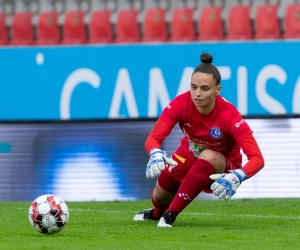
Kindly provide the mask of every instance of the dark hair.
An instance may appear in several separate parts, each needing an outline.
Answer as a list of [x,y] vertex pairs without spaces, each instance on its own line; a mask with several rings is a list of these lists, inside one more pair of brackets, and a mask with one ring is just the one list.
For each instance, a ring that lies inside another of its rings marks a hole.
[[200,59],[202,63],[197,66],[193,72],[193,74],[198,72],[210,74],[213,74],[213,76],[215,80],[217,85],[220,85],[221,77],[219,70],[212,64],[213,58],[210,54],[206,53],[203,52],[200,56]]

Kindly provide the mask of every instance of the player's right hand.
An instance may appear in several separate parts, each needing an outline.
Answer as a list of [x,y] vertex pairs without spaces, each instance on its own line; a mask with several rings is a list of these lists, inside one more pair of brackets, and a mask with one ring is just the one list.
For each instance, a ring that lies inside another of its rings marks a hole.
[[163,150],[156,148],[152,148],[149,154],[150,158],[147,165],[146,172],[146,176],[149,180],[149,178],[153,178],[157,176],[164,170],[166,166],[165,164],[167,164],[173,166],[177,166],[178,164],[177,162],[172,159],[167,157],[167,153]]

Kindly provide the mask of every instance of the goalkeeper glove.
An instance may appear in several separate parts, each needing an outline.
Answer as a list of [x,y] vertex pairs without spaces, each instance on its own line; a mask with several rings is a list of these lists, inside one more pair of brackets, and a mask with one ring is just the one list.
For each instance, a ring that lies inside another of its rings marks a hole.
[[163,150],[156,148],[152,148],[149,154],[150,158],[147,165],[146,172],[146,176],[149,180],[149,178],[153,178],[157,176],[161,173],[161,171],[165,169],[165,164],[168,164],[172,166],[177,166],[178,164],[177,162],[172,159],[167,157],[167,153]]
[[237,189],[240,185],[247,177],[245,171],[241,169],[236,169],[238,170],[230,171],[232,173],[223,174],[214,174],[209,176],[211,180],[215,180],[215,181],[211,186],[211,191],[212,189],[214,195],[218,197],[220,199],[228,200],[235,194]]

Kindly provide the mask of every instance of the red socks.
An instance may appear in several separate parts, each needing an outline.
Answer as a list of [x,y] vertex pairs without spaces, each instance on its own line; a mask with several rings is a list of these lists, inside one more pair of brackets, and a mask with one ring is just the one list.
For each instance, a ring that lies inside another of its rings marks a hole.
[[[179,181],[174,179],[166,174],[165,171],[162,171],[158,178],[158,182],[161,188],[166,191],[172,193],[176,194],[181,184]],[[153,193],[155,189],[153,189],[152,196],[152,202],[154,209],[152,215],[153,218],[154,216],[154,219],[159,219],[168,208],[169,208],[170,204],[171,203],[160,203],[156,202],[153,198]]]
[[165,204],[156,202],[156,200],[155,202],[152,195],[152,202],[154,210],[153,209],[152,217],[155,219],[160,219],[164,212],[169,208],[170,204],[170,203]]
[[203,159],[198,159],[184,179],[177,193],[170,206],[165,212],[172,212],[174,217],[174,218],[187,206],[192,202],[208,184],[210,181],[209,176],[214,173],[214,168],[211,163]]

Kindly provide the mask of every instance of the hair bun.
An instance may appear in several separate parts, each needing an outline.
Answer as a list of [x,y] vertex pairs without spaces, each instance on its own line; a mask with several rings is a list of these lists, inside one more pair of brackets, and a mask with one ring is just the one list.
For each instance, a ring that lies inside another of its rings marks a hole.
[[203,52],[200,57],[201,62],[204,63],[212,63],[213,59],[213,58],[210,54],[206,53]]

